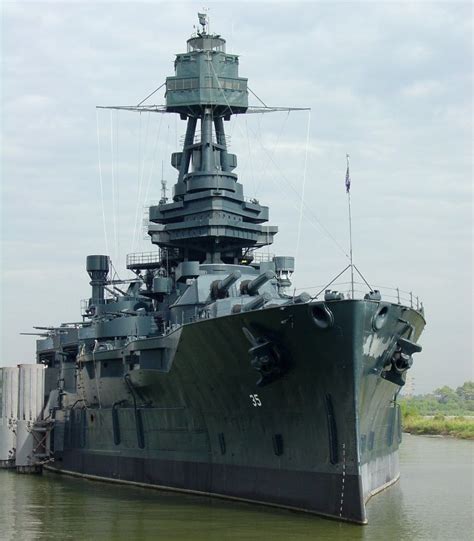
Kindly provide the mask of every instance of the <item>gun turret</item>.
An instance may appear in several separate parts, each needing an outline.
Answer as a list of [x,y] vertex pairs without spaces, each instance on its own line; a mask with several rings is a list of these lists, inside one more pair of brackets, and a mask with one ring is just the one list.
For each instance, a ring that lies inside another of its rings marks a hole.
[[213,300],[226,298],[228,296],[228,292],[230,288],[241,276],[241,271],[237,270],[228,275],[227,277],[222,280],[216,280],[212,283],[210,287],[211,297]]
[[269,270],[261,274],[253,280],[247,280],[242,282],[240,287],[241,291],[241,294],[256,295],[258,294],[258,289],[262,286],[267,282],[275,277],[275,273]]

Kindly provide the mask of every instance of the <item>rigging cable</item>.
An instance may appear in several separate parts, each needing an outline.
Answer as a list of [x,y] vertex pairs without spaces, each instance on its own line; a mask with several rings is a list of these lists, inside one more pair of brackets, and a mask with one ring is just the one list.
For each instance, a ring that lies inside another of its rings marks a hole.
[[145,138],[142,151],[142,156],[140,157],[141,165],[139,165],[140,174],[139,175],[139,184],[138,189],[136,206],[135,213],[134,232],[132,240],[132,252],[134,251],[139,239],[138,233],[140,220],[142,219],[141,215],[139,214],[140,210],[140,205],[142,193],[145,166],[146,156],[146,147],[148,136],[149,125],[150,117],[150,113],[148,113],[145,134]]
[[116,206],[116,194],[115,173],[114,150],[114,146],[113,137],[114,133],[113,128],[113,112],[114,111],[110,110],[110,133],[111,155],[111,164],[112,186],[112,211],[113,225],[114,247],[114,256],[116,261],[118,257],[117,240],[117,224],[116,213],[117,215]]
[[262,105],[266,108],[268,107],[259,97],[256,93],[255,94],[247,84],[247,89],[253,94]]
[[[231,115],[234,114],[232,109],[228,101],[224,91],[214,68],[212,60],[210,58],[210,54],[208,51],[208,60],[209,60],[208,64],[212,69],[213,73],[217,83],[218,88],[221,92],[223,96],[227,106],[229,109]],[[210,76],[210,72],[209,70],[209,74]]]
[[[115,129],[116,133],[115,142],[115,159],[116,163],[115,168],[116,190],[116,208],[118,216],[117,223],[117,258],[121,257],[120,256],[120,187],[119,172],[120,170],[118,161],[119,149],[119,117],[117,109],[115,112]],[[119,264],[118,260],[116,263]]]
[[165,86],[166,82],[166,81],[163,83],[157,88],[147,96],[141,101],[138,103],[137,107],[141,106],[145,101],[153,95],[164,86]]
[[[259,144],[272,163],[284,182],[284,187],[288,186],[302,204],[306,218],[314,227],[316,223],[322,231],[326,234],[329,239],[331,239],[341,252],[349,259],[349,256],[345,250],[341,245],[329,231],[320,221],[304,201],[298,191],[283,173],[273,157],[268,150],[264,146],[260,139]],[[273,176],[270,178],[278,178]],[[312,223],[311,217],[314,221]]]
[[[254,194],[254,198],[257,198],[257,184],[255,180],[254,166],[253,162],[252,149],[250,143],[249,131],[248,126],[247,118],[245,116],[246,135],[248,150],[248,155],[249,157],[248,162],[250,165],[250,177],[252,181],[253,188]],[[243,175],[243,170],[242,173]]]
[[[289,117],[292,110],[288,110],[284,120],[281,126],[280,131],[273,145],[273,153],[274,155],[277,148],[284,130],[288,122]],[[263,140],[261,129],[261,122],[263,118],[263,113],[259,115],[258,122],[258,133],[261,139]],[[258,178],[256,190],[258,190],[261,179],[261,174]],[[263,167],[261,168],[265,170],[267,168]]]
[[113,272],[113,280],[117,279],[121,281],[122,281],[116,269],[116,268],[113,263],[112,260],[109,259],[109,262]]
[[300,205],[300,211],[298,224],[296,245],[295,254],[295,259],[298,260],[299,248],[300,244],[301,232],[302,221],[303,215],[303,206],[305,195],[305,190],[307,171],[307,166],[309,143],[310,133],[311,115],[311,111],[308,111],[307,129],[306,140],[306,144],[303,175],[302,186],[301,198]]
[[[306,213],[306,216],[309,222],[314,226],[314,223],[308,218],[308,214],[312,216],[321,229],[335,244],[347,259],[349,256],[341,245],[308,207],[296,189],[282,172],[271,155],[263,145],[259,139],[259,144],[270,159],[274,166],[285,182],[295,194],[300,201]],[[231,113],[234,114],[214,68],[212,61],[210,61],[209,65],[212,69],[218,86]],[[238,128],[242,131],[240,124]]]
[[152,176],[154,171],[156,159],[156,151],[161,130],[163,116],[160,116],[158,125],[157,132],[154,144],[152,151],[152,163],[150,171],[147,182],[145,194],[143,201],[143,207],[144,209],[147,205],[148,198],[151,181]]
[[107,231],[105,211],[105,206],[103,186],[102,170],[101,161],[100,141],[99,118],[99,113],[96,108],[96,119],[97,131],[98,153],[99,179],[100,183],[101,204],[102,210],[103,227],[104,231],[105,246],[105,250],[107,255],[109,254],[108,247]]
[[[139,185],[140,178],[141,156],[141,151],[142,153],[141,146],[142,133],[141,124],[142,124],[141,119],[142,115],[140,111],[139,115],[138,136],[138,149],[137,172],[137,181]],[[131,247],[130,251],[133,252],[134,250],[134,244],[136,225],[137,218],[138,196],[138,191],[137,194],[137,203],[135,211],[135,216],[133,224],[133,231]]]
[[179,149],[178,132],[178,124],[177,119],[178,121],[178,115],[174,115],[175,123],[175,149]]

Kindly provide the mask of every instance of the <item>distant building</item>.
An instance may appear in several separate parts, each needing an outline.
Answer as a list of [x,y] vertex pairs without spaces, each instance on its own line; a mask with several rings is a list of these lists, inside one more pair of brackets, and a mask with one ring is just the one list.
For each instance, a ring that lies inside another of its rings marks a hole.
[[408,398],[412,398],[415,394],[415,378],[409,374],[407,374],[406,382],[404,388],[403,386],[401,394],[405,397]]

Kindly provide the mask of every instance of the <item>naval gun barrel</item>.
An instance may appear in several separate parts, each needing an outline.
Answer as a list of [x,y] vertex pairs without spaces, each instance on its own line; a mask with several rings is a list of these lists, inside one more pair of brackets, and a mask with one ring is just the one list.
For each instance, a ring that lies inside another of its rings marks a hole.
[[263,307],[270,299],[271,301],[271,295],[267,292],[266,292],[261,295],[256,296],[256,297],[244,305],[242,306],[241,310],[242,312],[246,312],[257,309]]
[[228,291],[233,284],[241,277],[241,273],[238,269],[230,274],[225,278],[221,280],[215,280],[211,285],[211,296],[214,300],[218,299],[222,299],[228,296]]
[[312,299],[311,295],[306,292],[302,292],[301,294],[292,298],[285,303],[285,305],[299,304],[303,304],[308,302]]
[[241,287],[241,293],[251,295],[257,295],[259,288],[267,282],[275,277],[275,273],[269,270],[259,275],[256,279],[251,280],[247,280],[242,282]]

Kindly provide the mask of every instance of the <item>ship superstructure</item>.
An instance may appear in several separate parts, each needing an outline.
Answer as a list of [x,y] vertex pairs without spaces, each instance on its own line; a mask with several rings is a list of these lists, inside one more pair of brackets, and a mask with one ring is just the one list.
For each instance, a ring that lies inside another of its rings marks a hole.
[[127,281],[112,280],[108,255],[89,255],[86,264],[92,294],[83,307],[83,321],[48,329],[47,336],[37,341],[37,361],[46,366],[46,415],[53,418],[50,467],[56,471],[143,484],[298,509],[361,523],[366,521],[365,501],[375,492],[394,481],[398,475],[397,451],[401,438],[399,409],[395,401],[415,352],[422,348],[416,342],[425,324],[421,308],[383,301],[379,293],[369,290],[361,300],[328,290],[323,300],[288,293],[295,262],[290,256],[263,256],[258,249],[272,243],[278,228],[268,225],[268,208],[246,198],[236,175],[237,157],[228,151],[224,127],[234,114],[244,114],[249,110],[247,80],[238,75],[239,57],[226,52],[224,38],[208,32],[204,18],[201,30],[187,41],[187,52],[176,55],[174,76],[166,78],[166,106],[121,107],[125,109],[177,114],[187,124],[183,148],[170,157],[177,174],[171,202],[164,196],[158,205],[150,207],[148,233],[156,251],[127,256],[127,267],[136,277]]

